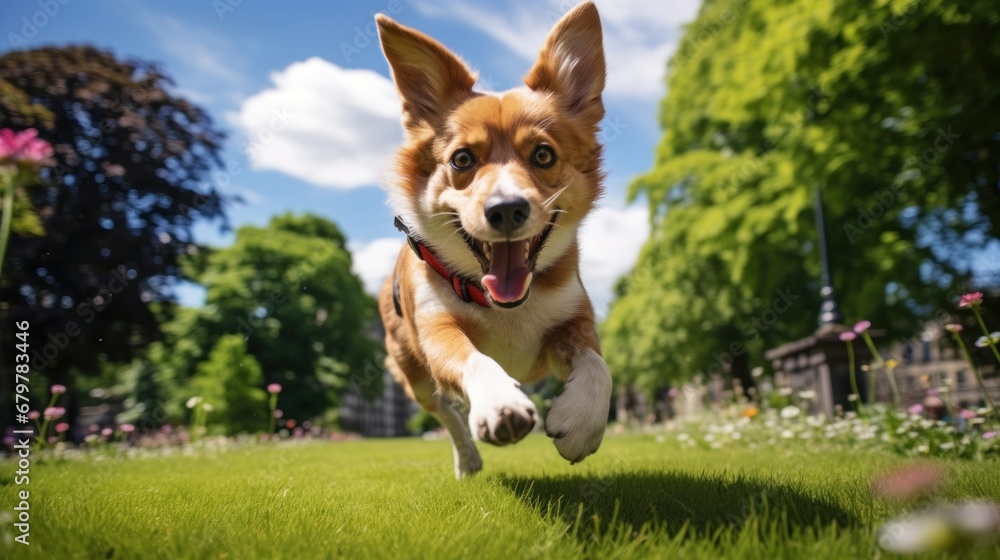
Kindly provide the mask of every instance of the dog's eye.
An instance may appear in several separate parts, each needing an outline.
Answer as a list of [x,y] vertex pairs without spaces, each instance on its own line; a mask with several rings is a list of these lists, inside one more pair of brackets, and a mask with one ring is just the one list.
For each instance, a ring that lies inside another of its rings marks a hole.
[[534,149],[531,159],[533,164],[541,168],[548,168],[555,164],[556,160],[556,156],[555,153],[551,147],[546,145],[541,145]]
[[476,159],[469,149],[465,148],[458,150],[452,155],[451,164],[454,169],[461,171],[467,170],[476,164]]

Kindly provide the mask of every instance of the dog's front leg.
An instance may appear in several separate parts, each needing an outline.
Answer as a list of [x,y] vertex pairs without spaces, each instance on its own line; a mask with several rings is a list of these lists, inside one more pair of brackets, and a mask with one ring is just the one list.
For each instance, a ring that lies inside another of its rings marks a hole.
[[568,325],[560,335],[554,338],[554,350],[558,360],[566,366],[569,372],[562,394],[555,400],[545,420],[546,433],[552,438],[560,455],[574,464],[597,451],[601,444],[606,427],[612,391],[612,384],[610,372],[600,353],[600,349],[592,319],[582,318]]
[[476,439],[496,445],[504,445],[517,442],[529,433],[534,426],[537,416],[535,405],[519,388],[521,384],[509,376],[495,360],[477,350],[464,331],[451,316],[441,315],[419,330],[423,334],[421,345],[433,375],[439,384],[452,389],[464,396],[469,405],[469,428]]

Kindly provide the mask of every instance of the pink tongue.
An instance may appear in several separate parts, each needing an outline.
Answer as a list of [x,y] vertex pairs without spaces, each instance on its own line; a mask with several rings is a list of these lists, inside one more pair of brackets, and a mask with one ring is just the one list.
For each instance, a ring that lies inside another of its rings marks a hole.
[[525,262],[524,255],[525,240],[516,242],[498,242],[493,244],[490,270],[482,279],[482,284],[490,293],[494,301],[505,303],[511,303],[521,300],[526,294],[531,278],[531,274]]

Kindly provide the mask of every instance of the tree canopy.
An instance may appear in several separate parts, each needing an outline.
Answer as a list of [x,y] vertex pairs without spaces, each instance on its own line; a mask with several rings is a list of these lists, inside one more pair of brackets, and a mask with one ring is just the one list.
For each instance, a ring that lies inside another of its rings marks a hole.
[[[0,127],[16,129],[37,128],[40,137],[53,145],[55,165],[42,170],[42,185],[22,191],[16,209],[20,216],[0,282],[0,310],[6,322],[28,320],[38,337],[32,341],[33,369],[46,372],[51,381],[65,382],[70,367],[82,374],[95,374],[103,361],[126,362],[159,336],[158,311],[169,309],[160,304],[172,301],[171,285],[183,276],[180,259],[196,249],[191,228],[197,219],[223,218],[223,198],[210,183],[223,136],[203,110],[172,93],[172,81],[153,63],[118,59],[111,54],[85,45],[9,52],[0,57]],[[2,328],[0,342],[11,348],[11,328]],[[30,208],[37,212],[38,222],[26,217]]]
[[819,307],[814,190],[823,191],[834,273],[833,280],[845,317],[870,319],[893,335],[913,333],[929,310],[951,308],[950,290],[970,277],[970,253],[999,238],[1000,118],[1000,5],[987,0],[960,3],[883,0],[788,0],[736,1],[705,0],[696,20],[689,27],[669,65],[668,91],[661,108],[662,137],[654,167],[631,185],[630,196],[648,198],[653,229],[634,270],[619,284],[617,299],[603,328],[609,362],[620,379],[649,387],[701,373],[729,372],[744,378],[750,365],[761,364],[762,350],[813,332]]

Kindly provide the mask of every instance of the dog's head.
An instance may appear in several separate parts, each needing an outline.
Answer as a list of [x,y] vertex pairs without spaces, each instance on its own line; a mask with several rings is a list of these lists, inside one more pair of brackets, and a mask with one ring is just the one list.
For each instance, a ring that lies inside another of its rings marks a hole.
[[496,93],[473,92],[476,75],[453,53],[429,37],[381,15],[377,16],[380,39],[402,101],[405,142],[399,151],[391,190],[394,209],[408,221],[415,234],[461,275],[480,280],[496,304],[510,308],[526,300],[533,278],[558,262],[575,244],[577,229],[601,193],[601,147],[596,136],[604,110],[601,97],[606,77],[600,21],[595,5],[586,1],[558,20],[531,69],[523,79],[527,87]]

